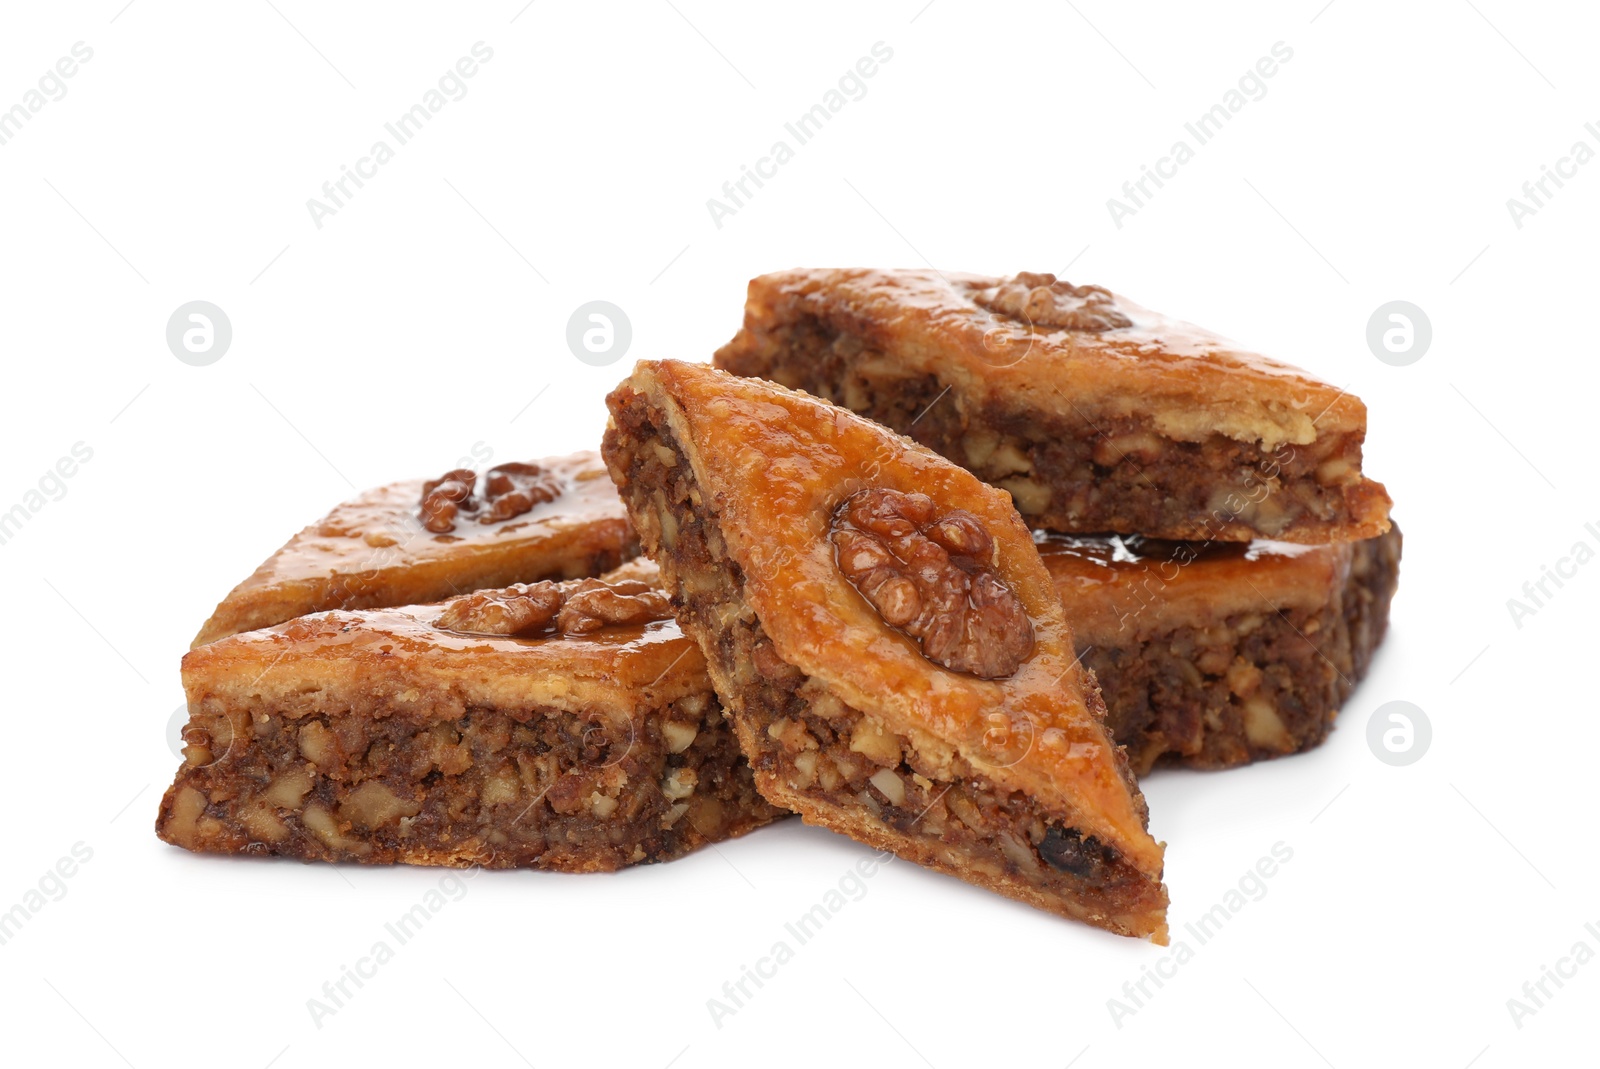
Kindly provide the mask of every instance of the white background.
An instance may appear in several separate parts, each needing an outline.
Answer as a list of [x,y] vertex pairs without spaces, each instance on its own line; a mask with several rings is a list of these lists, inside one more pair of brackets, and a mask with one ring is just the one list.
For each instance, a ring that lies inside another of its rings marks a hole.
[[[1195,4],[924,2],[749,5],[706,1],[441,5],[102,1],[7,7],[0,19],[0,107],[15,103],[79,40],[94,58],[0,150],[4,374],[0,512],[81,441],[94,456],[0,553],[6,698],[0,910],[20,901],[80,841],[93,856],[0,952],[0,1049],[7,1064],[281,1067],[376,1062],[567,1066],[1262,1064],[1280,1066],[1592,1064],[1600,962],[1585,966],[1518,1028],[1506,1003],[1600,924],[1594,832],[1596,562],[1516,626],[1505,603],[1581,540],[1600,550],[1593,439],[1598,162],[1587,165],[1518,229],[1505,203],[1600,121],[1592,9],[1486,1]],[[608,876],[481,875],[320,1030],[305,1005],[441,879],[441,873],[191,857],[154,839],[152,817],[177,764],[165,733],[180,698],[178,658],[216,600],[293,532],[359,487],[442,471],[482,442],[504,461],[592,447],[604,423],[602,397],[638,356],[704,359],[737,328],[746,279],[781,267],[928,264],[977,272],[1050,271],[1101,284],[1311,369],[1369,403],[1368,471],[1388,484],[1408,540],[1391,637],[1327,744],[1315,753],[1224,774],[1160,773],[1146,782],[1154,834],[1166,842],[1175,938],[1281,840],[1294,856],[1239,915],[1119,1028],[1106,1003],[1169,951],[1077,926],[901,863],[890,865],[739,1012],[716,1027],[706,1006],[853,866],[865,848],[794,822],[673,864]],[[495,54],[452,102],[319,231],[305,204],[481,39]],[[1114,226],[1105,204],[1281,40],[1293,60],[1136,215]],[[894,55],[843,110],[719,230],[705,205],[880,40]],[[1421,305],[1433,323],[1432,349],[1407,368],[1380,363],[1364,341],[1368,315],[1394,298]],[[625,308],[634,338],[622,363],[589,368],[567,350],[566,319],[593,298]],[[214,366],[180,364],[164,343],[172,310],[200,298],[228,312],[235,340]],[[1373,709],[1403,698],[1427,711],[1432,748],[1409,768],[1381,764],[1364,739]]]

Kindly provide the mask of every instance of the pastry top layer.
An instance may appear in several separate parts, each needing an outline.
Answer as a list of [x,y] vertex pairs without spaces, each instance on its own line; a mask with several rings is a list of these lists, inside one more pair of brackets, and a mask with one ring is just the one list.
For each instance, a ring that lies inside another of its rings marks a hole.
[[391,567],[482,552],[493,552],[495,547],[556,531],[577,528],[602,520],[626,521],[626,514],[597,452],[586,451],[537,462],[561,485],[562,493],[522,514],[500,522],[484,523],[467,514],[448,533],[433,533],[424,528],[419,512],[425,480],[407,480],[372,489],[334,508],[326,517],[304,529],[251,577],[269,581],[306,575],[357,572],[376,567]]
[[787,270],[750,281],[743,331],[718,354],[718,361],[770,345],[761,335],[812,317],[863,339],[869,348],[892,354],[898,369],[933,374],[974,400],[990,400],[1006,411],[1028,406],[1054,412],[1071,404],[1091,418],[1148,415],[1160,432],[1177,441],[1201,441],[1214,432],[1272,449],[1281,443],[1307,445],[1320,434],[1364,432],[1367,411],[1361,401],[1300,369],[1247,350],[1203,328],[1156,313],[1096,286],[1074,286],[1040,274],[1000,278],[930,270]]
[[[535,706],[625,720],[685,696],[710,692],[702,653],[665,611],[645,614],[667,617],[636,623],[605,626],[584,635],[558,630],[553,623],[528,637],[457,630],[442,625],[441,618],[468,600],[480,602],[497,594],[510,602],[527,593],[578,584],[548,582],[466,596],[438,604],[350,612],[334,611],[305,616],[267,629],[237,634],[191,651],[183,658],[183,680],[192,701],[203,695],[254,706],[286,697],[302,708],[305,694],[325,696],[330,707],[375,708],[369,698],[382,695],[384,715],[408,715],[408,705],[419,719],[456,718],[462,703],[515,710]],[[583,580],[588,589],[606,585],[597,580]]]
[[[1071,634],[1051,579],[1008,495],[914,443],[843,409],[763,381],[735,377],[706,366],[669,361],[640,363],[622,390],[633,389],[663,413],[717,518],[717,532],[743,573],[746,597],[781,658],[825,685],[834,696],[900,733],[953,749],[982,774],[1002,786],[1027,792],[1080,830],[1114,846],[1143,871],[1159,872],[1162,852],[1144,829],[1144,818],[1103,725],[1090,710],[1093,683],[1074,655]],[[1020,601],[1034,634],[1030,652],[1006,678],[986,679],[935,664],[914,637],[891,625],[843,573],[833,537],[841,505],[865,489],[927,495],[941,512],[964,509],[993,539],[993,572]]]
[[1271,614],[1281,609],[1319,609],[1333,599],[1349,578],[1355,542],[1303,545],[1259,539],[1249,543],[1179,542],[1128,536],[1076,536],[1040,531],[1033,534],[1042,559],[1055,581],[1079,645],[1114,646],[1177,627],[1207,627],[1237,613]]
[[354,607],[428,600],[448,592],[453,570],[473,571],[505,554],[534,551],[542,544],[563,545],[579,538],[620,548],[633,538],[626,514],[597,452],[587,451],[537,462],[558,492],[520,514],[499,522],[479,523],[478,514],[464,513],[449,531],[436,533],[425,528],[421,508],[426,480],[412,479],[377,487],[335,507],[327,516],[303,529],[227,596],[195,639],[196,646],[241,629],[249,629],[328,605]]

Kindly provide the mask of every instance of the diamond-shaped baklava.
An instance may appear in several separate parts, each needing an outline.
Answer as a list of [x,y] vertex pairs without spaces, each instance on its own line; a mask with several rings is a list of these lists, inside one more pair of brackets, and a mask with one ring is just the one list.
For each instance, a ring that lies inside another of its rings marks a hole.
[[643,364],[612,394],[604,454],[646,550],[657,560],[680,622],[704,651],[711,677],[766,798],[826,827],[1030,904],[1126,935],[1165,939],[1167,894],[1161,880],[1163,850],[1147,832],[1147,811],[1124,756],[1107,733],[1098,689],[1074,655],[1070,627],[1028,531],[1006,495],[916,444],[842,409],[772,384],[671,361]]

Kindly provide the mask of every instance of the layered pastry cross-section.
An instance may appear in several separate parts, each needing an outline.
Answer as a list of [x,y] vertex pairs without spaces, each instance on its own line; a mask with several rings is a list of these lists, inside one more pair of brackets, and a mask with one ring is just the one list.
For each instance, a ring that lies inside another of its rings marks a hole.
[[1108,708],[1108,724],[1141,775],[1158,764],[1217,769],[1306,750],[1322,742],[1383,637],[1398,579],[1402,535],[1396,527],[1374,539],[1313,546],[1267,541],[1199,544],[1117,536],[1075,536],[1035,532],[1041,557],[1056,581],[1082,661],[1096,672]]
[[784,815],[760,797],[711,686],[698,645],[680,632],[662,593],[636,581],[584,579],[479,591],[441,604],[309,615],[269,629],[243,633],[194,649],[184,658],[183,675],[190,711],[183,765],[161,803],[156,832],[163,840],[198,852],[286,856],[298,859],[592,872],[672,859],[705,844],[737,836]]
[[604,455],[647,551],[657,560],[680,623],[705,653],[709,672],[764,795],[813,823],[1047,910],[1127,935],[1166,940],[1162,848],[1148,834],[1146,808],[1123,755],[1106,732],[1099,692],[1076,656],[1058,595],[1009,497],[914,443],[846,411],[782,387],[671,361],[642,364],[611,396]]
[[378,487],[340,505],[292,538],[218,605],[193,642],[194,648],[236,633],[272,626],[311,613],[334,609],[355,610],[432,602],[486,587],[597,575],[631,557],[638,549],[626,516],[597,454],[591,451],[530,463],[502,464],[482,474],[459,468],[432,480],[409,480]]
[[1259,537],[1306,543],[1375,537],[1388,529],[1389,496],[1361,470],[1367,411],[1359,399],[1298,369],[1250,352],[1206,330],[1154,313],[1100,287],[1073,285],[1045,273],[1000,278],[920,270],[851,270],[790,270],[751,281],[742,330],[716,354],[716,365],[735,374],[766,378],[817,395],[900,431],[1011,493],[1020,512],[1034,526],[1075,533],[1124,533],[1172,539],[1246,541]]

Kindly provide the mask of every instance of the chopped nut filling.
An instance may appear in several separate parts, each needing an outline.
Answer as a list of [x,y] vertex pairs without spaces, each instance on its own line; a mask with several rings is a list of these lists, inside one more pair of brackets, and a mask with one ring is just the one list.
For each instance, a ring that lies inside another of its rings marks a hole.
[[[368,862],[605,871],[633,863],[669,860],[703,844],[741,833],[781,815],[759,799],[730,731],[709,695],[692,695],[625,721],[533,707],[506,709],[456,706],[447,720],[417,720],[412,709],[342,709],[306,714],[324,701],[284,694],[281,707],[271,703],[251,712],[208,697],[191,707],[190,755],[163,803],[157,831],[164,840],[192,850]],[[249,731],[249,740],[230,745],[239,729]],[[385,699],[359,696],[353,700],[381,706]]]

